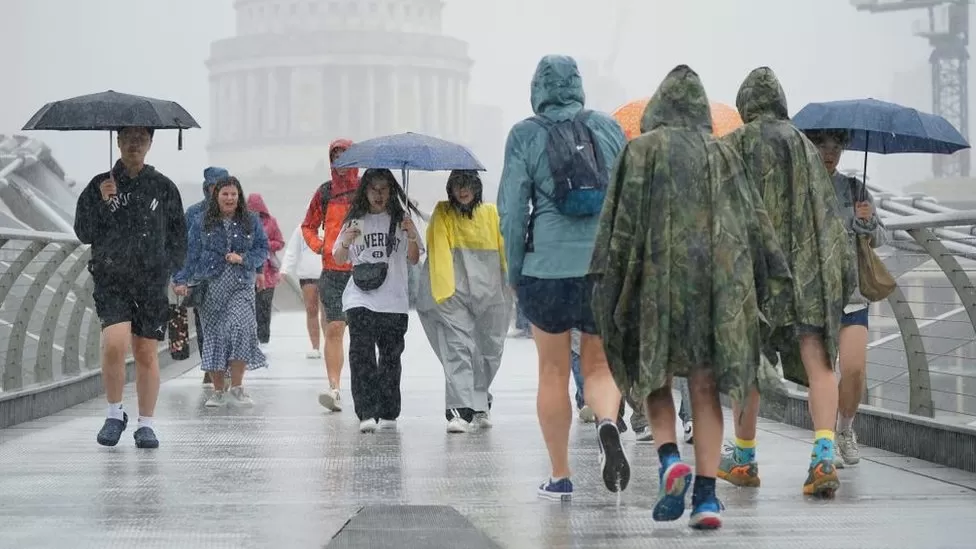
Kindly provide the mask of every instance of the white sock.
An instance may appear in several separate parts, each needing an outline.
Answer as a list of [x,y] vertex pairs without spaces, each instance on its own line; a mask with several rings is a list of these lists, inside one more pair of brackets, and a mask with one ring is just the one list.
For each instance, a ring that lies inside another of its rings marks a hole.
[[847,418],[839,414],[837,422],[837,432],[841,432],[851,430],[853,423],[854,419],[853,417]]
[[107,417],[112,419],[123,420],[124,416],[122,402],[117,403],[109,403],[108,408]]
[[138,428],[147,427],[153,430],[153,417],[148,417],[140,416],[138,419]]

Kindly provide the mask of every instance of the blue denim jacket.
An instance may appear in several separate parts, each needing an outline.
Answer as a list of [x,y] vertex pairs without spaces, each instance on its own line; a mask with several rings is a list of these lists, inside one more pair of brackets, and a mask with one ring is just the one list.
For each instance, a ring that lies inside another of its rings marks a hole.
[[[216,278],[228,267],[235,267],[241,269],[253,283],[254,273],[259,272],[268,258],[269,250],[268,240],[258,216],[250,214],[251,231],[247,233],[240,222],[220,223],[210,231],[204,227],[204,215],[198,215],[191,220],[188,230],[188,250],[186,264],[182,270],[175,275],[173,280],[176,285],[192,284]],[[232,252],[243,256],[243,266],[230,265],[226,260],[225,255]]]

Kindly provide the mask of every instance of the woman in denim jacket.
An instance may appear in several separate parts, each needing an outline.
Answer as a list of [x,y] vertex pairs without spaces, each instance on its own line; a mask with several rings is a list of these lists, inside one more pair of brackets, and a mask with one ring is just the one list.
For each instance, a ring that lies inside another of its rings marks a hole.
[[202,305],[199,309],[207,336],[202,351],[202,370],[211,373],[215,393],[206,402],[206,407],[219,407],[225,404],[225,377],[229,373],[231,377],[230,402],[236,405],[252,405],[252,400],[242,387],[244,371],[268,366],[266,358],[259,347],[255,311],[255,291],[256,274],[268,258],[269,250],[268,240],[258,216],[248,212],[240,182],[233,176],[218,180],[206,210],[192,220],[188,230],[188,252],[186,266],[173,278],[177,295],[185,296],[194,291],[204,292]]

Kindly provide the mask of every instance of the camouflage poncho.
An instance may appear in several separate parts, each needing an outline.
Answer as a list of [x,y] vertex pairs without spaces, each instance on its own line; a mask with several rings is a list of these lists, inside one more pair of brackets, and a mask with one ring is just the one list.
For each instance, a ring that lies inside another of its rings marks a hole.
[[801,325],[824,330],[826,348],[832,365],[837,355],[837,337],[846,297],[852,294],[854,286],[853,260],[843,223],[837,215],[838,205],[832,182],[814,145],[789,120],[784,92],[772,69],[763,67],[753,71],[743,82],[737,97],[737,107],[746,125],[723,138],[741,154],[750,177],[756,184],[775,229],[776,236],[784,251],[788,252],[790,270],[793,276],[792,292],[775,293],[764,308],[772,325],[784,328],[773,331],[766,354],[775,362],[772,351],[779,351],[785,378],[806,386],[808,382],[800,357],[796,328]]
[[789,275],[783,254],[777,249],[771,225],[735,151],[712,137],[709,104],[698,75],[686,66],[678,66],[665,79],[646,109],[642,124],[644,134],[629,143],[617,162],[601,216],[590,273],[595,282],[593,308],[613,375],[621,390],[642,398],[667,385],[669,375],[685,376],[698,367],[713,370],[719,390],[741,399],[756,384],[761,346],[757,286],[763,290],[772,282],[788,284]]

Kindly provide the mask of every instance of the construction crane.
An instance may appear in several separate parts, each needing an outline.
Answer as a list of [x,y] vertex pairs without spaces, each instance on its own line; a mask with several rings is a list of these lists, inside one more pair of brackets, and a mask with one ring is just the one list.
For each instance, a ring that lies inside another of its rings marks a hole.
[[[933,112],[942,116],[957,128],[968,141],[969,125],[968,71],[969,5],[972,0],[851,0],[851,4],[860,11],[883,13],[919,9],[926,9],[928,13],[928,26],[918,22],[914,30],[917,36],[928,39],[933,51],[930,57],[932,84]],[[968,177],[970,173],[970,155],[968,149],[952,155],[933,155],[933,172],[935,177]]]

